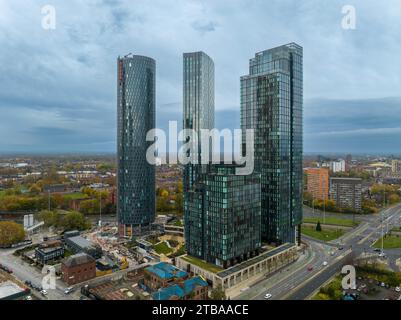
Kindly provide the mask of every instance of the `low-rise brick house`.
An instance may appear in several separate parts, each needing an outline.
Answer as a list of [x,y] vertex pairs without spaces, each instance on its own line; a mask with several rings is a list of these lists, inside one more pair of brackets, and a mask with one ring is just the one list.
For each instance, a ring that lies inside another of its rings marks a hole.
[[177,283],[167,287],[161,289],[153,294],[152,297],[155,300],[204,300],[208,299],[208,285],[206,281],[199,276],[197,276],[192,278],[180,281]]
[[172,265],[168,264],[164,262],[159,263],[145,269],[144,274],[144,283],[148,288],[152,290],[156,290],[163,287],[166,287],[175,282],[184,280],[188,278],[188,273]]
[[92,257],[84,253],[80,253],[69,257],[62,262],[61,268],[63,281],[68,285],[72,285],[92,279],[96,277],[96,260]]

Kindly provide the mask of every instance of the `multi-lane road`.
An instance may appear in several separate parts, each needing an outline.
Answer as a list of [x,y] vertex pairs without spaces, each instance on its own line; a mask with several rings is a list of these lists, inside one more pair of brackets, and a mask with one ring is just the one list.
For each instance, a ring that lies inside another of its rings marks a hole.
[[[336,241],[327,243],[304,237],[304,240],[309,247],[305,257],[303,257],[297,262],[269,278],[263,279],[235,298],[235,299],[258,300],[264,299],[266,294],[270,293],[273,299],[287,299],[298,300],[305,299],[309,296],[334,275],[340,271],[343,265],[349,263],[350,258],[359,256],[363,253],[375,253],[370,246],[381,237],[382,225],[385,232],[390,229],[395,225],[400,223],[401,215],[401,203],[385,210],[380,214],[361,216],[357,217],[361,222],[359,226],[352,230]],[[392,250],[385,250],[386,257],[388,258],[390,267],[395,268],[395,260],[401,257],[401,249],[394,249]],[[327,261],[326,267],[322,264]]]

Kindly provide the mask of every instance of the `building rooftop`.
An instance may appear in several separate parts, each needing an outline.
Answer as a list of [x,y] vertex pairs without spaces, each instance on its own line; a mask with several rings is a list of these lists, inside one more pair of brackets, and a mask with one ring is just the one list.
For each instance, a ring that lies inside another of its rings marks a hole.
[[53,246],[51,247],[45,247],[37,248],[36,250],[38,251],[47,254],[45,253],[50,253],[64,248],[61,246]]
[[218,273],[216,274],[220,277],[223,278],[237,272],[269,257],[271,257],[294,246],[294,244],[287,243],[268,251],[261,254],[255,257],[245,261],[225,270]]
[[183,278],[187,276],[187,272],[183,271],[172,265],[168,264],[164,262],[161,262],[157,264],[146,268],[146,272],[147,271],[154,274],[160,278],[164,279],[179,278]]
[[155,292],[152,296],[154,300],[168,300],[173,297],[183,298],[189,294],[198,286],[208,286],[207,282],[199,276],[195,277],[190,279],[185,280],[182,285],[176,284],[162,289],[157,292]]
[[68,267],[76,266],[84,264],[91,262],[95,262],[95,259],[92,257],[84,253],[79,253],[77,254],[69,257],[61,263]]
[[343,177],[330,177],[331,180],[335,180],[342,181],[340,180],[346,181],[350,181],[361,182],[362,180],[361,178],[357,178]]
[[89,248],[93,246],[93,245],[90,241],[86,239],[81,236],[75,236],[65,239],[68,241],[70,241],[74,243],[78,246],[83,249],[85,248]]
[[22,288],[15,283],[9,280],[4,282],[0,283],[0,300],[14,299],[23,295],[25,295],[26,291],[24,288]]

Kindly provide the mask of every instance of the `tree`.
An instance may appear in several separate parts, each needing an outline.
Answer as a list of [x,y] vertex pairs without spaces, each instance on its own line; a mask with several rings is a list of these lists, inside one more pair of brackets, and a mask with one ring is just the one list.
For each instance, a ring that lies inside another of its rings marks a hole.
[[81,201],[80,206],[80,212],[81,212],[86,215],[97,214],[99,214],[100,210],[100,206],[99,201],[98,199],[91,199],[87,200]]
[[15,222],[11,221],[4,221],[0,222],[0,245],[2,246],[6,246],[20,242],[24,240],[25,238],[25,232],[23,226]]
[[177,183],[176,192],[179,193],[183,193],[183,185],[182,181],[181,181]]
[[211,291],[211,300],[226,300],[226,296],[224,291],[221,285],[219,285]]
[[90,223],[89,221],[85,219],[84,215],[80,213],[75,211],[71,211],[66,214],[63,219],[62,224],[65,230],[84,230],[89,228],[90,227]]
[[322,230],[321,226],[320,221],[318,221],[316,226],[316,230],[317,232],[321,232]]
[[39,215],[39,219],[43,221],[44,222],[46,227],[48,227],[52,226],[57,227],[60,225],[61,219],[60,214],[57,212],[54,211],[42,210]]
[[307,206],[312,206],[313,199],[313,195],[310,193],[306,191],[303,194],[303,198],[304,204],[309,205]]
[[41,192],[41,188],[36,184],[35,183],[31,185],[29,189],[29,193],[36,195],[37,195]]
[[388,198],[389,204],[394,204],[399,202],[400,201],[400,197],[396,194],[394,193],[390,195],[389,196]]
[[178,194],[177,194],[175,202],[176,209],[178,214],[182,214],[183,210],[183,197],[182,193]]

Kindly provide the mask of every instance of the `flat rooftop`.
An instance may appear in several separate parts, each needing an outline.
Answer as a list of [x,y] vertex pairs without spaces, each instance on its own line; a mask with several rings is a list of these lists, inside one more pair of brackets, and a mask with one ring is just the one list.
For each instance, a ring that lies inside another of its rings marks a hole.
[[9,280],[4,282],[0,283],[0,300],[5,299],[12,299],[17,297],[25,293],[25,289],[20,287],[15,283]]
[[86,239],[81,236],[75,236],[73,237],[67,238],[66,241],[70,241],[74,243],[80,247],[83,248],[89,248],[93,246],[93,245],[90,241]]
[[230,275],[242,270],[243,269],[253,265],[265,259],[273,256],[290,248],[294,246],[294,244],[287,243],[278,247],[263,253],[255,257],[245,261],[232,267],[225,270],[217,273],[217,276],[224,278]]

